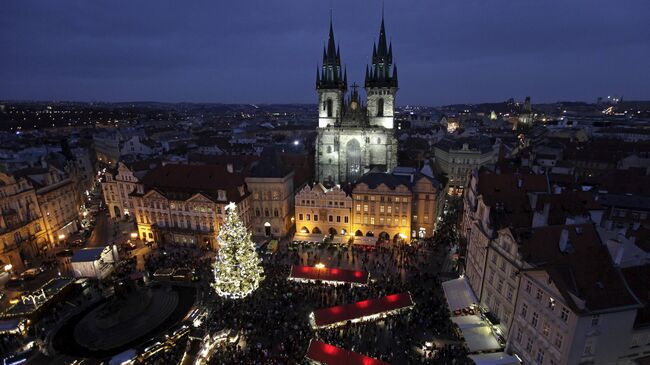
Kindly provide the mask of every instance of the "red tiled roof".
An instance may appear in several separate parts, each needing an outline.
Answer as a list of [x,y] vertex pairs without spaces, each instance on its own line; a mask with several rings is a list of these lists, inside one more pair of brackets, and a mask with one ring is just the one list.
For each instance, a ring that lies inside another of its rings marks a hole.
[[386,312],[390,312],[396,310],[413,306],[414,305],[409,292],[404,293],[394,294],[376,299],[371,299],[349,304],[320,309],[313,312],[314,316],[314,320],[317,327],[327,326]]
[[529,227],[532,222],[532,211],[527,193],[535,192],[549,192],[548,182],[545,175],[526,174],[514,173],[495,173],[488,170],[482,170],[479,176],[478,187],[479,194],[483,197],[485,204],[490,207],[491,223],[496,229],[509,226],[514,227]]
[[[243,200],[249,194],[246,189],[243,175],[235,173],[228,172],[227,167],[219,165],[194,165],[168,164],[149,171],[143,178],[143,183],[146,191],[154,189],[165,195],[174,196],[174,199],[187,199],[192,195],[200,192],[210,197],[216,201],[218,200],[218,190],[225,190],[226,194],[227,200],[237,203]],[[244,187],[244,194],[242,195],[239,190],[240,187]]]
[[388,365],[388,363],[357,353],[345,350],[325,343],[317,340],[312,340],[307,351],[306,358],[327,365]]
[[[569,294],[570,293],[584,300],[586,309],[594,311],[634,305],[638,304],[627,288],[620,274],[614,266],[606,246],[601,243],[599,236],[593,224],[581,224],[540,227],[534,229],[518,231],[517,235],[520,239],[520,251],[525,261],[534,266],[533,270],[544,270],[549,274],[553,282],[563,294],[564,298],[576,312],[582,311]],[[559,245],[561,233],[565,228],[568,232],[568,239],[570,249],[562,252]]]
[[635,327],[641,327],[650,325],[650,279],[650,264],[647,265],[631,267],[622,269],[622,273],[627,283],[636,296],[643,303],[644,308],[638,310],[634,323]]
[[369,275],[367,271],[341,269],[337,268],[324,268],[320,269],[316,267],[297,265],[292,265],[290,275],[293,278],[313,280],[331,281],[362,284],[367,284]]
[[567,217],[586,216],[590,215],[590,210],[605,210],[605,207],[601,206],[594,198],[593,194],[589,192],[575,191],[570,191],[566,190],[559,194],[540,194],[537,200],[535,209],[542,212],[545,204],[550,204],[550,210],[548,220],[548,225],[564,225]]

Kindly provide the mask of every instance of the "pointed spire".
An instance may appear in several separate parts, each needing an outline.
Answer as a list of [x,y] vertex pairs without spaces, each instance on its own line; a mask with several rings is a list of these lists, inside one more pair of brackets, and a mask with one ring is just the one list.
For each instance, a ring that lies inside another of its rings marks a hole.
[[397,67],[395,64],[393,67],[393,71],[392,80],[395,85],[396,86],[397,86],[398,80],[397,71]]
[[334,60],[334,58],[337,54],[335,41],[334,36],[332,19],[330,15],[330,26],[328,42],[327,50],[327,54],[330,60]]
[[386,34],[385,30],[383,14],[382,15],[382,20],[381,22],[379,38],[377,47],[377,56],[382,59],[384,59],[387,55],[388,50],[387,47]]
[[344,85],[347,85],[347,68],[345,67],[344,71],[344,75],[343,79]]
[[369,81],[369,70],[368,65],[366,65],[365,74],[365,84],[367,85]]
[[317,64],[316,73],[316,82],[317,88],[320,82],[320,74],[318,65]]
[[392,40],[389,44],[388,55],[388,63],[391,64],[392,64]]

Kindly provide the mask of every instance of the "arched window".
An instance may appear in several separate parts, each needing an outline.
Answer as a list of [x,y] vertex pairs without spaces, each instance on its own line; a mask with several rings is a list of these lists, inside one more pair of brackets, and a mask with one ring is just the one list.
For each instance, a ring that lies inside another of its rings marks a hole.
[[332,117],[333,115],[333,104],[332,99],[328,99],[327,102],[327,115],[328,117]]
[[332,153],[332,149],[331,146],[328,146],[327,149],[327,153]]
[[274,211],[274,216],[277,217],[279,216],[279,212],[277,208],[275,208]]
[[381,138],[377,138],[377,144],[381,144]]
[[384,102],[383,98],[379,98],[377,101],[377,116],[379,117],[383,117],[384,115]]
[[260,212],[259,208],[256,208],[255,213],[256,211],[256,216],[259,217],[260,216]]

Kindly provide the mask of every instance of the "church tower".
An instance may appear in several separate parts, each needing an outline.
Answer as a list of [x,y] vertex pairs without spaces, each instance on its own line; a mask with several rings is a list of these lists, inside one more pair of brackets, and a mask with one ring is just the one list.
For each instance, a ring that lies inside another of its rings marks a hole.
[[347,73],[341,69],[340,50],[336,47],[331,16],[330,17],[330,24],[328,44],[323,51],[323,58],[321,70],[317,70],[316,79],[316,89],[319,95],[319,128],[325,128],[329,125],[334,126],[341,117],[342,112],[343,100],[347,87]]
[[392,54],[392,42],[387,46],[387,42],[383,16],[383,11],[378,43],[373,45],[372,64],[370,68],[366,65],[365,84],[365,88],[367,96],[367,108],[370,125],[392,129],[394,124],[394,115],[395,95],[398,89],[397,67],[393,65]]

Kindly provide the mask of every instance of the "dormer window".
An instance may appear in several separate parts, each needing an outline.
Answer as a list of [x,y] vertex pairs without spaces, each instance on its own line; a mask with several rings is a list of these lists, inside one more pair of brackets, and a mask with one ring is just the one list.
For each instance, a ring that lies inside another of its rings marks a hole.
[[226,199],[226,192],[223,190],[218,190],[218,200],[223,201],[227,200]]

